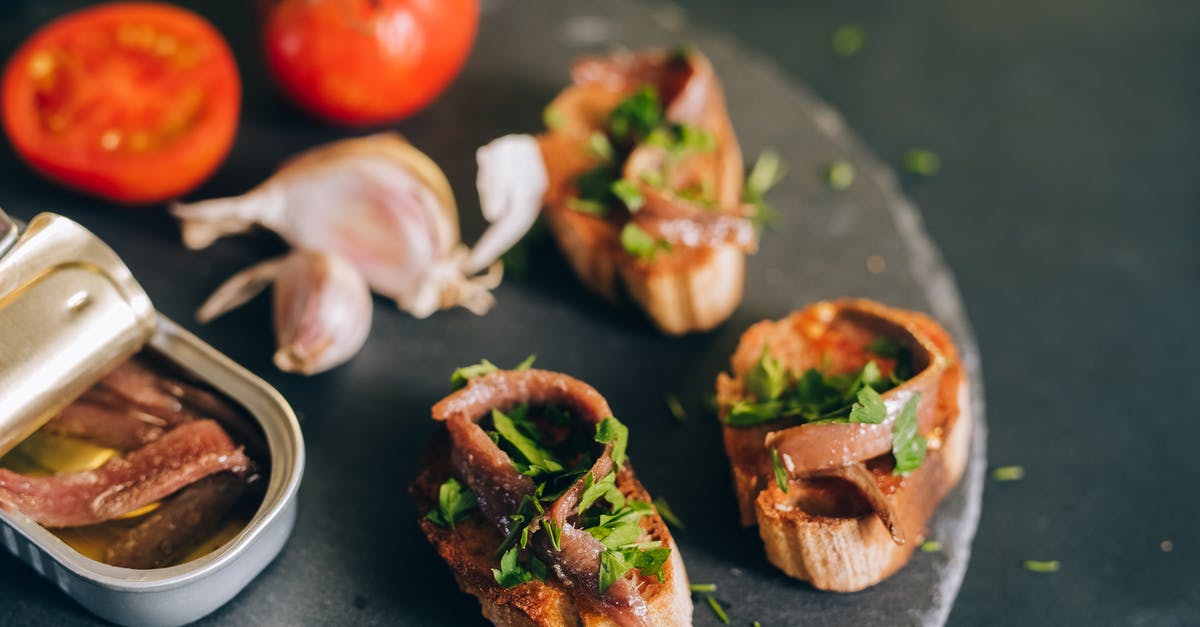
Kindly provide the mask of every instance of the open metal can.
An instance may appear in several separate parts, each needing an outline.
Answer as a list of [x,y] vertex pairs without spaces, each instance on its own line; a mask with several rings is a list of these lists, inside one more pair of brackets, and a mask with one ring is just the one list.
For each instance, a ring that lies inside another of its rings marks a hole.
[[52,532],[24,515],[0,509],[0,544],[90,611],[107,620],[126,625],[180,625],[204,617],[234,597],[278,555],[294,527],[297,493],[304,469],[304,444],[294,412],[272,387],[157,312],[117,255],[88,230],[61,216],[41,213],[22,228],[0,211],[0,456],[19,444],[117,366],[137,353],[147,353],[224,396],[253,420],[261,434],[270,463],[260,504],[242,528],[219,548],[179,565],[145,570],[116,567],[84,556]]

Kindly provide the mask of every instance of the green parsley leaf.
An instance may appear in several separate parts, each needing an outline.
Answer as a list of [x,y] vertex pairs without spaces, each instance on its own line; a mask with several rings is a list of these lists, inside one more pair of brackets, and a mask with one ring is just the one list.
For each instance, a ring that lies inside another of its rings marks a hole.
[[512,445],[523,458],[528,467],[522,469],[518,464],[518,468],[524,474],[535,476],[544,472],[557,472],[563,470],[563,466],[557,461],[549,451],[544,448],[527,433],[533,428],[531,424],[523,425],[520,429],[517,422],[511,417],[493,408],[492,413],[493,424],[499,436]]
[[607,417],[597,424],[595,441],[602,444],[613,443],[611,458],[618,470],[623,466],[626,460],[626,452],[628,441],[628,428],[614,417]]
[[771,356],[767,347],[764,346],[759,360],[746,376],[746,386],[759,402],[773,401],[779,398],[786,389],[789,382],[787,370],[782,361]]
[[1041,573],[1052,573],[1060,570],[1060,562],[1056,560],[1045,561],[1025,560],[1022,564],[1027,571]]
[[897,358],[901,351],[901,347],[891,339],[885,336],[878,336],[868,345],[867,350],[876,355],[885,358]]
[[690,584],[689,587],[690,591],[694,593],[709,593],[717,591],[717,585],[712,583],[707,583],[705,584]]
[[867,384],[857,393],[857,400],[851,408],[848,418],[848,422],[855,423],[880,424],[886,419],[886,407],[879,393]]
[[561,110],[557,107],[551,104],[544,108],[542,118],[547,129],[552,130],[559,128],[565,122],[565,118]]
[[618,104],[610,114],[608,120],[608,129],[613,138],[621,143],[635,143],[645,137],[661,124],[663,111],[657,90],[653,85],[647,85]]
[[861,26],[854,24],[846,24],[836,29],[831,38],[831,47],[834,53],[842,57],[849,57],[858,53],[861,49],[865,40],[865,33]]
[[562,528],[553,520],[547,519],[543,521],[543,527],[546,531],[552,548],[556,551],[561,551],[561,538]]
[[933,553],[940,552],[942,548],[942,544],[940,542],[931,540],[924,542],[920,545],[920,551],[928,553]]
[[661,171],[649,169],[641,173],[641,178],[643,182],[652,187],[662,189],[665,184],[664,176]]
[[452,373],[451,380],[451,386],[454,391],[465,386],[470,379],[488,374],[499,370],[500,369],[487,359],[483,359],[479,364],[461,367],[457,369]]
[[706,602],[718,620],[724,624],[729,624],[730,620],[726,612],[712,595],[706,595]]
[[660,250],[670,251],[670,244],[665,240],[656,240],[632,221],[626,223],[620,234],[620,241],[624,250],[642,260],[652,260]]
[[1017,481],[1023,479],[1024,475],[1024,469],[1020,466],[1005,466],[996,468],[991,473],[992,479],[998,481]]
[[602,203],[595,201],[572,197],[567,199],[566,203],[568,208],[574,211],[591,215],[602,216],[606,215],[607,209]]
[[454,529],[456,524],[467,516],[468,512],[475,508],[477,504],[476,496],[471,490],[464,490],[462,485],[454,478],[449,478],[439,488],[439,496],[438,507],[427,514],[426,518],[440,526]]
[[634,566],[626,558],[622,551],[611,549],[605,549],[600,555],[599,590],[603,594],[610,586],[625,575]]
[[892,449],[896,462],[893,474],[900,475],[905,475],[921,466],[925,456],[927,443],[925,438],[919,432],[917,416],[917,410],[920,394],[915,392],[904,406],[896,420],[893,427],[893,445]]
[[686,526],[681,519],[677,516],[664,498],[660,497],[655,497],[653,503],[656,510],[663,519],[677,529],[686,529]]
[[783,170],[782,163],[777,153],[770,151],[761,153],[747,176],[743,190],[743,201],[754,206],[754,214],[750,217],[756,227],[760,229],[774,223],[778,214],[765,200],[765,194],[783,178]]
[[729,414],[725,417],[725,423],[732,426],[752,426],[775,420],[780,417],[784,405],[778,401],[773,401],[762,403],[751,403],[747,401],[737,401],[731,406]]
[[905,152],[902,158],[902,165],[905,170],[911,173],[923,176],[932,176],[938,173],[940,169],[940,157],[935,153],[929,150],[921,149],[912,149]]
[[529,569],[533,577],[541,581],[545,581],[547,577],[547,566],[535,556],[529,556]]
[[665,402],[672,416],[679,422],[684,422],[686,419],[686,412],[680,400],[674,395],[669,394],[665,396]]
[[492,569],[493,576],[498,584],[505,588],[512,588],[532,580],[533,574],[518,562],[518,550],[515,546],[504,553],[500,561],[500,569]]
[[752,622],[752,627],[762,627],[762,626],[761,622],[756,620]]
[[835,160],[828,165],[825,171],[825,179],[828,186],[832,189],[841,191],[848,188],[853,184],[855,177],[855,170],[853,166],[850,162],[843,160]]
[[584,490],[581,494],[577,512],[581,514],[602,497],[616,509],[624,506],[624,496],[615,485],[616,474],[611,472],[599,481],[593,481],[593,477],[590,472],[585,477]]
[[668,547],[659,546],[650,548],[638,548],[633,555],[633,563],[634,567],[641,572],[643,576],[650,576],[661,577],[662,573],[662,567],[669,558],[672,550]]
[[777,448],[771,447],[771,462],[774,475],[777,485],[785,494],[788,492],[788,479],[786,471],[782,463]]
[[516,366],[512,370],[519,371],[523,371],[528,370],[532,367],[536,360],[537,356],[536,354],[530,354]]
[[635,213],[645,205],[645,198],[634,182],[622,179],[613,182],[610,188],[613,194],[618,197],[631,213]]
[[604,133],[596,131],[589,136],[587,146],[588,151],[592,156],[605,161],[612,161],[616,155],[613,147],[608,138]]

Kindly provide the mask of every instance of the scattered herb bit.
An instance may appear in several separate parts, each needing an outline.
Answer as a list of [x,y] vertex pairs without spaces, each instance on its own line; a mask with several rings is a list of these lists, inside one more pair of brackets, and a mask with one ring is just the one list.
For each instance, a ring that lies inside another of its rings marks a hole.
[[753,205],[754,213],[750,218],[759,229],[774,223],[778,214],[765,200],[765,194],[782,179],[784,174],[782,163],[778,154],[772,151],[766,151],[761,153],[746,178],[743,194],[743,201]]
[[855,423],[880,424],[886,419],[886,407],[879,393],[869,385],[864,385],[857,395],[857,400],[851,408],[848,418],[848,422]]
[[455,528],[456,523],[464,519],[470,511],[476,507],[477,503],[476,495],[471,490],[464,490],[462,485],[454,478],[450,478],[439,487],[439,494],[438,507],[427,514],[426,518],[437,525],[451,529]]
[[851,186],[855,178],[856,173],[852,164],[844,160],[837,160],[830,163],[825,170],[825,179],[828,186],[835,190],[844,190]]
[[761,402],[774,401],[780,397],[786,389],[789,382],[787,370],[783,362],[770,355],[768,349],[765,345],[758,361],[745,378],[748,390]]
[[623,247],[626,251],[642,260],[652,260],[660,250],[670,250],[670,244],[665,240],[656,240],[650,235],[632,222],[627,222],[620,233],[620,240]]
[[831,47],[834,53],[842,57],[849,57],[858,53],[864,45],[865,39],[865,33],[861,26],[854,24],[846,24],[836,29],[831,38]]
[[600,553],[600,563],[599,586],[601,592],[605,591],[616,581],[622,577],[630,570],[636,568],[646,576],[661,576],[662,566],[670,556],[670,548],[658,546],[647,548],[643,548],[636,546],[627,546],[620,548],[609,548]]
[[712,583],[706,583],[704,584],[690,584],[689,587],[691,592],[696,593],[711,593],[717,591],[717,585]]
[[529,556],[529,569],[533,577],[541,581],[545,581],[547,576],[547,566],[535,556]]
[[671,394],[665,395],[665,402],[672,416],[679,422],[684,422],[686,419],[686,412],[682,404],[678,398]]
[[483,359],[480,363],[468,366],[460,367],[453,372],[451,378],[451,385],[452,389],[456,390],[465,386],[470,379],[488,374],[499,370],[500,369],[487,359]]
[[572,197],[567,199],[567,205],[571,210],[587,214],[601,216],[606,215],[607,211],[606,207],[601,202]]
[[613,205],[617,199],[612,195],[611,188],[612,184],[620,178],[620,171],[611,163],[603,163],[575,177],[574,181],[578,196],[569,199],[569,207],[574,210],[597,215],[606,215],[608,207]]
[[991,474],[993,480],[1000,481],[1017,481],[1023,479],[1024,475],[1024,470],[1022,466],[1013,465],[995,468]]
[[1025,560],[1022,564],[1027,571],[1041,573],[1050,573],[1060,571],[1060,562],[1056,560],[1045,561]]
[[663,111],[657,90],[654,86],[646,86],[620,102],[610,114],[608,120],[608,129],[612,137],[620,143],[632,144],[648,136],[662,121]]
[[935,153],[929,150],[921,149],[913,149],[905,152],[902,158],[902,165],[905,170],[911,173],[923,176],[931,176],[936,174],[940,169],[940,157]]
[[686,526],[681,519],[677,516],[664,498],[660,497],[656,497],[653,501],[653,505],[662,518],[671,525],[679,529],[686,529]]
[[602,444],[612,443],[613,447],[611,457],[618,471],[624,465],[626,458],[626,451],[628,440],[628,428],[614,417],[609,417],[602,420],[596,427],[595,441]]
[[601,132],[597,131],[590,134],[588,139],[587,148],[591,155],[604,161],[612,161],[616,155],[613,147],[607,136]]
[[626,207],[631,213],[635,213],[645,205],[645,198],[636,185],[630,181],[624,179],[620,179],[612,183],[610,190]]
[[880,357],[892,359],[898,358],[901,352],[901,347],[891,339],[885,336],[878,336],[868,345],[867,350],[872,353]]
[[552,548],[556,551],[561,551],[561,537],[562,529],[555,520],[547,519],[543,523],[543,527],[546,531]]
[[920,546],[920,551],[928,553],[933,553],[940,552],[942,548],[942,543],[937,541],[930,540],[923,542]]
[[641,178],[643,182],[652,187],[658,188],[662,189],[665,185],[664,177],[661,171],[655,170],[647,170],[641,173]]
[[781,460],[777,448],[771,447],[771,462],[774,475],[777,484],[780,490],[786,494],[788,491],[788,483],[786,471]]
[[799,417],[808,422],[851,422],[850,416],[857,404],[863,407],[854,417],[859,421],[878,418],[877,407],[873,402],[876,395],[861,392],[867,388],[882,393],[903,382],[910,367],[899,357],[892,377],[885,378],[875,361],[868,361],[859,371],[840,375],[827,375],[811,367],[774,399],[762,400],[773,395],[775,383],[787,380],[786,375],[767,359],[761,357],[759,362],[747,376],[747,387],[753,394],[756,402],[745,400],[737,401],[730,407],[724,423],[734,426],[753,426],[785,417]]
[[706,595],[706,601],[707,603],[718,620],[724,624],[729,624],[730,620],[726,612],[715,598],[710,595]]
[[505,588],[511,588],[533,580],[533,574],[518,562],[518,548],[514,546],[504,553],[500,561],[500,569],[492,569],[493,576],[498,584]]
[[757,620],[752,622],[752,627],[762,627],[761,623]]
[[553,105],[549,105],[544,108],[542,118],[547,129],[552,130],[556,129],[562,125],[565,121],[564,115],[560,109]]
[[564,467],[537,440],[539,434],[535,425],[522,416],[508,415],[493,408],[492,413],[493,425],[498,435],[515,449],[524,460],[524,465],[515,460],[521,473],[531,476],[562,471]]
[[919,432],[917,417],[917,407],[919,402],[920,394],[916,393],[907,401],[893,425],[893,444],[892,448],[895,459],[894,475],[905,475],[921,466],[925,456],[927,443],[925,438]]
[[599,481],[593,481],[593,477],[590,473],[585,477],[584,490],[580,497],[580,501],[577,513],[581,514],[602,497],[618,509],[625,505],[625,497],[615,485],[616,474],[611,472]]
[[524,371],[530,369],[535,362],[537,357],[537,354],[530,354],[515,367],[514,368],[515,371]]

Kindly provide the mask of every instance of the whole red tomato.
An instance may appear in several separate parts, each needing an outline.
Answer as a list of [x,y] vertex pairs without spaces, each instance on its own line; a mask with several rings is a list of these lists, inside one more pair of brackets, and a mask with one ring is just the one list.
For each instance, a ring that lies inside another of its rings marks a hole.
[[263,34],[268,66],[284,90],[300,107],[326,120],[349,125],[369,125],[392,121],[419,111],[441,93],[460,70],[469,53],[478,25],[478,0],[277,0],[268,3]]

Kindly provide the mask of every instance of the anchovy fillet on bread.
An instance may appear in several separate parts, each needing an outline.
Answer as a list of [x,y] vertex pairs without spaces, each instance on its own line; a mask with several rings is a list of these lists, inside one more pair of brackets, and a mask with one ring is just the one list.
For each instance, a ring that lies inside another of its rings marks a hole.
[[427,453],[423,469],[410,490],[424,516],[419,523],[463,590],[479,599],[483,615],[497,625],[553,626],[568,625],[608,626],[691,625],[692,610],[686,573],[674,540],[624,456],[628,430],[611,416],[607,403],[592,387],[565,375],[540,370],[497,371],[477,377],[433,407],[433,417],[446,424]]
[[671,335],[710,329],[728,318],[742,298],[745,254],[757,250],[757,233],[749,218],[755,208],[743,202],[743,158],[726,110],[722,89],[709,61],[700,53],[689,51],[624,53],[579,60],[571,72],[573,82],[547,108],[548,131],[538,137],[548,179],[544,212],[553,234],[575,272],[589,289],[615,304],[625,295],[638,304],[660,330]]
[[898,571],[925,537],[926,526],[936,507],[962,476],[966,463],[971,421],[967,379],[949,334],[928,316],[863,300],[819,302],[778,321],[762,321],[748,328],[731,359],[732,373],[717,376],[717,399],[743,525],[758,525],[769,560],[790,576],[809,581],[818,589],[854,592],[875,584]]

